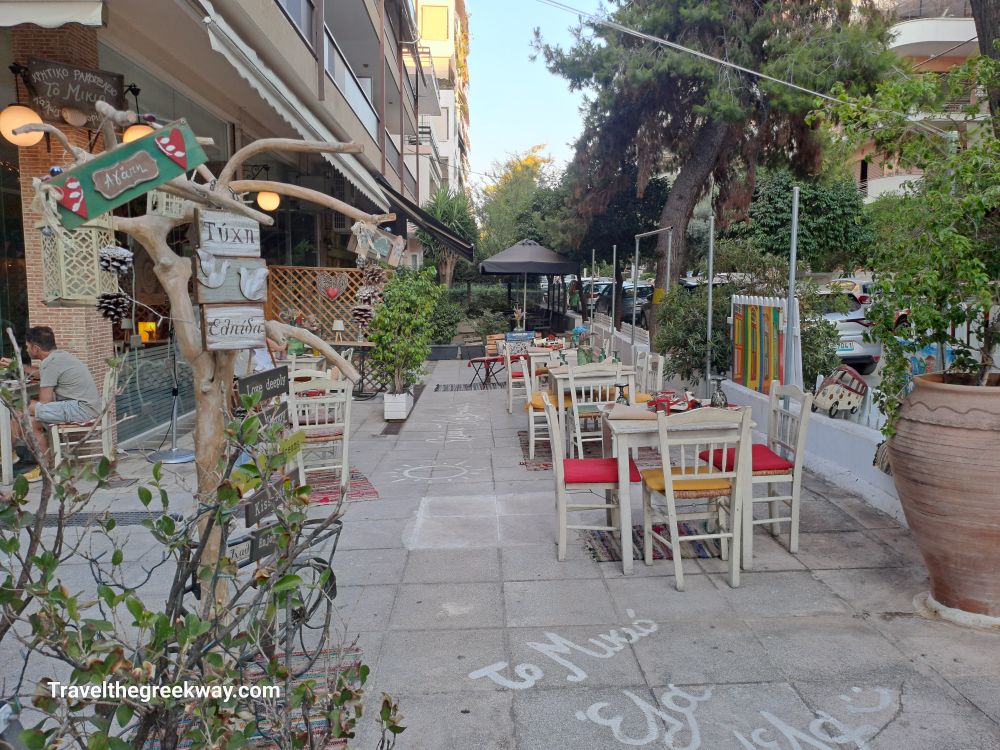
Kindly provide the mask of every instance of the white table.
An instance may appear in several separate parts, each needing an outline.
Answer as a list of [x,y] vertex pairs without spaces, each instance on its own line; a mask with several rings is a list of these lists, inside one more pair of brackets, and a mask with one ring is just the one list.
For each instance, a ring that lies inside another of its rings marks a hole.
[[[616,458],[619,490],[619,509],[622,539],[622,555],[623,573],[627,575],[633,572],[632,544],[631,539],[632,517],[630,489],[631,488],[629,460],[632,450],[642,447],[658,447],[659,443],[657,419],[609,419],[605,416],[603,421],[606,434],[610,439],[613,454]],[[691,427],[684,430],[697,430],[706,443],[719,436],[717,430]],[[734,524],[739,529],[739,519],[735,519]],[[751,422],[751,429],[757,425]]]
[[[548,373],[556,397],[555,401],[560,427],[563,435],[567,435],[565,420],[565,398],[569,391],[569,372],[567,368],[550,368]],[[628,403],[633,406],[636,392],[636,371],[634,367],[628,367],[622,366],[620,382],[628,387]],[[574,369],[574,383],[581,386],[590,384],[593,379],[606,379],[608,375],[607,371],[599,373],[595,371],[592,377],[588,377],[587,370],[581,371]],[[613,364],[605,367],[612,368]],[[589,367],[587,364],[580,367]]]

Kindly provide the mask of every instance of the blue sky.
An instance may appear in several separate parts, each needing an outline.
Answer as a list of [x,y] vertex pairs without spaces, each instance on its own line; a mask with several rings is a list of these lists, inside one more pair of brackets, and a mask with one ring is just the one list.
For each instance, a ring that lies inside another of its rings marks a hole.
[[[546,41],[566,46],[572,39],[570,30],[577,22],[576,16],[533,0],[466,0],[470,19],[470,112],[471,162],[473,172],[485,173],[493,162],[541,143],[557,162],[566,162],[573,154],[570,146],[581,130],[579,107],[583,97],[581,92],[570,93],[565,79],[550,74],[540,58],[533,62],[529,59],[534,28],[539,26]],[[588,12],[597,9],[600,0],[572,0],[569,4]],[[484,178],[473,173],[472,182],[479,185]]]

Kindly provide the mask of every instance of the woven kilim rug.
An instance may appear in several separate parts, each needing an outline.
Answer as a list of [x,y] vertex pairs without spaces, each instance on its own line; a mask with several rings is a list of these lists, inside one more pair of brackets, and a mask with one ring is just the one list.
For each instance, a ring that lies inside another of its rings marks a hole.
[[[519,431],[518,436],[524,459],[521,463],[529,471],[535,471],[552,470],[552,456],[548,441],[537,441],[535,448],[535,459],[529,458],[529,444],[527,431]],[[661,468],[659,453],[651,448],[645,447],[639,449],[637,463],[639,469]],[[602,458],[600,446],[594,443],[584,443],[584,454],[586,458]]]
[[[588,530],[582,530],[577,533],[593,559],[599,562],[621,561],[622,557],[619,536],[612,532]],[[697,540],[692,542],[680,542],[682,558],[704,558],[718,557],[720,553],[718,540]],[[643,560],[643,525],[634,525],[633,530],[633,560]],[[671,549],[654,538],[653,543],[653,558],[659,560],[673,560]],[[705,533],[702,525],[681,523],[678,528],[681,535]],[[653,531],[669,539],[669,530],[666,525],[653,524]]]
[[[310,502],[315,503],[334,503],[340,500],[341,492],[339,471],[332,470],[306,471],[306,480],[313,491]],[[346,501],[374,500],[379,498],[378,492],[367,477],[357,467],[351,467],[349,484]]]
[[438,384],[434,387],[435,392],[474,391],[506,389],[506,382],[490,383],[487,387],[480,383],[468,384]]

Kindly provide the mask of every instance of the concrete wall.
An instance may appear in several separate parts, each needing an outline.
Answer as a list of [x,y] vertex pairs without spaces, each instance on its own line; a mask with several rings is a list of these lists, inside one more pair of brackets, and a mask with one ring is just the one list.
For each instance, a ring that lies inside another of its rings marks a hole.
[[[905,518],[891,477],[872,465],[876,449],[883,438],[879,431],[838,418],[833,420],[823,413],[812,413],[808,425],[806,455],[806,468],[845,490],[857,495],[874,507],[888,514],[905,526]],[[727,380],[723,382],[723,389],[731,403],[751,406],[759,434],[758,439],[765,433],[768,416],[768,397]]]

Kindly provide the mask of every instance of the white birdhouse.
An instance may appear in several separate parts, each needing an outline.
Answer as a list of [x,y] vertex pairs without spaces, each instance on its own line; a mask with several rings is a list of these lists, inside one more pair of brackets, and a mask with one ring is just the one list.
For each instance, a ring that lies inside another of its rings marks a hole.
[[[100,252],[103,247],[116,244],[109,221],[104,218],[98,218],[68,232],[42,232],[43,303],[50,305],[94,305],[99,294],[119,292],[118,275],[100,268]],[[35,227],[42,231],[43,225],[39,224]]]
[[146,194],[147,200],[147,214],[151,214],[169,217],[170,218],[182,218],[190,209],[192,205],[191,202],[183,198],[158,190],[151,190]]

